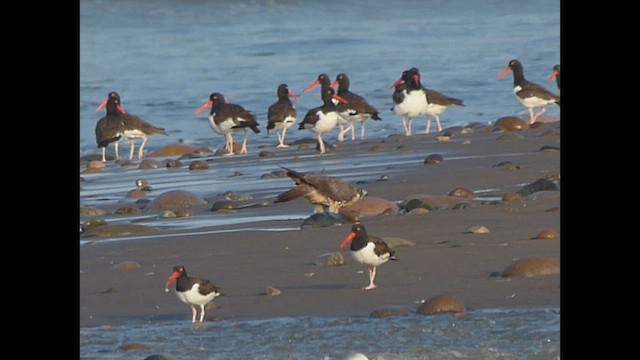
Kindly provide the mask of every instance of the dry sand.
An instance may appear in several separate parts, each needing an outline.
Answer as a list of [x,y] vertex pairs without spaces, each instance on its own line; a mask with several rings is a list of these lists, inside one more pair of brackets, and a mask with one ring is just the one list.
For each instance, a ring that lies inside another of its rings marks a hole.
[[[80,326],[89,326],[167,320],[190,320],[190,309],[172,293],[164,293],[164,285],[174,265],[184,265],[191,276],[205,277],[222,288],[225,295],[214,300],[217,308],[208,312],[207,318],[219,320],[299,316],[366,315],[385,306],[398,305],[418,308],[420,301],[445,293],[457,296],[464,301],[467,308],[560,307],[560,275],[552,275],[527,278],[488,277],[490,273],[502,271],[516,259],[543,256],[560,257],[560,238],[548,240],[533,239],[543,230],[552,229],[560,233],[559,190],[536,193],[521,202],[500,202],[455,210],[436,210],[424,215],[386,215],[361,219],[369,233],[381,237],[400,237],[416,243],[415,247],[400,247],[395,250],[398,261],[386,263],[379,268],[376,280],[378,288],[372,291],[361,291],[368,282],[367,270],[352,260],[347,249],[338,250],[338,245],[348,235],[350,225],[281,232],[244,232],[183,236],[172,236],[125,241],[97,241],[80,247]],[[474,190],[489,190],[480,195],[499,197],[508,192],[517,192],[524,185],[552,174],[560,174],[560,151],[538,151],[544,144],[559,147],[559,135],[544,136],[545,131],[559,127],[559,123],[549,123],[540,128],[519,132],[525,139],[496,141],[501,134],[481,132],[452,138],[450,142],[437,143],[433,134],[399,138],[404,150],[424,148],[426,141],[436,154],[438,147],[463,147],[463,157],[433,165],[413,164],[387,181],[364,184],[370,196],[394,200],[406,198],[413,194],[444,195],[459,186]],[[343,267],[325,267],[314,264],[319,255],[340,250],[348,261]],[[292,202],[265,207],[261,211],[285,210],[312,212],[313,207],[302,198]],[[371,143],[353,144],[335,150],[344,158],[368,153]],[[475,225],[484,225],[491,231],[487,234],[469,234],[464,231]],[[122,270],[113,265],[130,260],[141,265],[140,269]],[[502,161],[510,161],[523,167],[519,170],[509,170],[492,166]],[[275,297],[263,295],[268,285],[281,289],[282,295]],[[300,219],[282,222],[290,226],[300,225]]]

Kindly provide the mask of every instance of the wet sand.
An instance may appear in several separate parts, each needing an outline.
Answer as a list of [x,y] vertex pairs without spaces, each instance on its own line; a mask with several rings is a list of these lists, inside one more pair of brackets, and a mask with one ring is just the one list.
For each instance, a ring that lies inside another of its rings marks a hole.
[[[80,247],[80,326],[93,326],[123,323],[191,319],[191,310],[172,293],[164,293],[164,284],[176,264],[184,265],[191,276],[205,277],[223,289],[224,296],[215,299],[216,309],[206,313],[209,320],[265,318],[284,316],[318,316],[367,315],[377,309],[395,305],[416,308],[421,301],[445,293],[457,296],[464,301],[467,308],[560,307],[560,275],[525,278],[489,277],[491,273],[501,271],[517,259],[541,256],[560,257],[560,238],[548,240],[534,239],[541,230],[552,229],[560,232],[560,191],[545,191],[526,197],[523,202],[488,202],[460,209],[435,210],[423,215],[385,215],[361,218],[369,233],[381,237],[398,237],[417,243],[414,247],[396,248],[397,261],[387,263],[378,268],[375,291],[361,291],[368,282],[367,269],[352,261],[348,249],[338,249],[338,245],[348,234],[351,225],[284,231],[240,231],[233,225],[162,231],[160,236],[148,236],[140,239],[115,241],[97,239]],[[525,185],[552,174],[560,174],[560,151],[538,151],[545,145],[560,147],[559,123],[548,123],[539,128],[518,132],[524,139],[495,140],[503,134],[480,131],[453,137],[447,142],[437,142],[434,134],[348,142],[329,154],[316,169],[347,169],[355,158],[369,170],[367,180],[375,179],[374,174],[391,174],[389,180],[362,184],[371,196],[396,202],[416,194],[445,195],[457,187],[465,187],[488,199],[500,198],[504,193],[518,191]],[[249,156],[220,160],[226,164],[236,161],[256,167],[268,160],[296,169],[313,168],[320,156],[296,158],[297,149],[274,150],[277,159],[259,157],[255,148]],[[313,207],[302,198],[292,202],[239,211],[231,215],[287,213],[312,215]],[[246,228],[267,229],[299,228],[301,219],[257,222],[241,225]],[[315,265],[317,256],[339,250],[346,258],[345,266],[327,267]],[[444,162],[427,166],[422,163],[427,154],[443,153]],[[379,164],[392,155],[412,159],[392,166]],[[467,234],[466,229],[482,224],[491,230],[489,234]],[[130,260],[141,265],[138,270],[117,269],[116,264]],[[495,167],[500,161],[510,161],[523,167],[518,171]],[[282,295],[275,297],[263,295],[268,285],[281,289]],[[390,150],[385,153],[372,153],[367,150],[374,144],[383,144]],[[280,191],[265,183],[254,194]],[[219,216],[205,209],[194,215],[205,217]],[[210,234],[207,230],[237,230]],[[559,129],[554,135],[543,135],[553,129]],[[112,174],[105,170],[102,179]],[[304,154],[315,154],[309,148]]]

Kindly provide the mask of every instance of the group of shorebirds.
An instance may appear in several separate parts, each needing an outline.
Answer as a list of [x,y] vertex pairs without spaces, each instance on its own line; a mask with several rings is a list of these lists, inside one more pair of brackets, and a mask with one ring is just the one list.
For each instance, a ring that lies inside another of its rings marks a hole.
[[[361,123],[361,139],[365,139],[365,120],[381,120],[378,110],[367,102],[365,98],[349,90],[350,82],[346,74],[340,73],[332,83],[329,76],[323,73],[302,91],[306,92],[321,84],[321,93],[322,105],[308,110],[304,118],[299,124],[299,129],[306,129],[316,134],[321,155],[327,151],[321,136],[339,126],[338,141],[344,141],[344,135],[351,131],[351,139],[355,140],[355,123]],[[392,110],[401,117],[406,136],[412,136],[412,121],[417,117],[423,115],[427,117],[426,134],[430,132],[431,116],[436,120],[438,131],[443,131],[439,116],[452,105],[464,106],[462,100],[444,95],[434,90],[426,88],[421,84],[421,73],[416,67],[402,72],[399,79],[390,86],[395,89],[392,96],[394,103]],[[129,140],[131,144],[129,159],[133,159],[135,147],[135,139],[143,139],[138,152],[138,159],[143,158],[143,151],[148,135],[166,134],[165,129],[156,127],[144,120],[127,113],[121,105],[120,95],[116,92],[110,92],[105,100],[97,107],[96,112],[106,106],[107,115],[98,121],[95,131],[97,147],[102,149],[102,162],[106,161],[106,148],[109,143],[114,143],[116,161],[120,159],[118,145],[122,139]],[[209,100],[196,110],[197,114],[210,107],[208,119],[212,130],[226,139],[225,148],[228,155],[234,155],[233,134],[242,130],[244,137],[240,153],[247,154],[247,129],[251,129],[255,134],[261,132],[255,114],[239,105],[228,103],[222,93],[214,92],[209,96]],[[509,62],[507,67],[496,76],[500,78],[510,71],[514,73],[514,93],[518,101],[529,110],[531,124],[546,111],[547,106],[554,103],[560,105],[560,96],[552,93],[539,84],[530,82],[525,79],[522,63],[514,59]],[[267,130],[275,129],[278,140],[277,148],[286,148],[285,139],[287,130],[293,126],[297,120],[297,111],[290,98],[298,99],[297,95],[289,89],[288,84],[280,84],[277,89],[278,100],[269,106]],[[555,65],[549,80],[555,78],[560,91],[560,65]],[[542,108],[538,113],[534,115],[534,108]],[[333,89],[338,85],[337,92]]]
[[[351,138],[355,141],[355,123],[361,123],[361,138],[364,138],[366,119],[380,120],[379,112],[362,97],[349,90],[349,78],[343,72],[331,83],[328,75],[322,73],[302,91],[306,92],[321,84],[321,97],[324,105],[308,110],[298,129],[307,129],[317,134],[321,154],[326,152],[325,146],[321,136],[340,126],[338,141],[344,141],[344,135],[351,130]],[[401,117],[406,136],[412,136],[412,120],[421,115],[427,116],[426,133],[430,131],[431,117],[435,118],[439,131],[442,131],[439,115],[452,105],[464,106],[462,100],[450,97],[422,86],[420,72],[416,67],[402,72],[399,79],[390,86],[396,89],[392,95],[395,106],[391,109]],[[279,195],[274,202],[284,202],[303,197],[316,206],[315,212],[327,211],[338,214],[339,208],[355,203],[368,194],[366,190],[357,188],[335,177],[300,173],[284,167],[288,176],[296,183],[295,187]],[[119,159],[118,144],[123,138],[132,142],[129,159],[133,159],[136,138],[143,138],[137,157],[142,159],[144,146],[148,135],[166,134],[165,130],[127,113],[121,106],[120,97],[116,92],[110,92],[107,98],[97,107],[96,112],[106,106],[108,114],[97,122],[96,135],[98,147],[102,149],[102,161],[106,160],[105,155],[107,144],[114,143],[116,159]],[[196,114],[210,107],[209,124],[215,133],[225,136],[228,155],[234,154],[233,134],[239,130],[245,133],[240,153],[247,154],[247,128],[256,133],[260,132],[255,115],[241,106],[227,103],[221,93],[215,92],[210,95],[209,100],[196,110]],[[377,288],[374,283],[377,267],[395,258],[395,252],[380,238],[368,235],[363,225],[356,222],[349,234],[340,245],[340,249],[350,243],[350,253],[355,260],[369,269],[369,284],[362,290],[371,290]],[[205,305],[221,294],[220,289],[206,279],[188,276],[184,266],[178,265],[173,268],[173,272],[165,284],[165,291],[169,292],[169,285],[176,281],[175,289],[177,297],[192,308],[192,323],[197,321],[197,306],[201,308],[199,321],[203,322],[205,314]],[[547,106],[554,103],[560,106],[560,96],[553,94],[540,85],[525,80],[522,64],[517,60],[511,60],[506,68],[497,75],[498,80],[512,70],[514,74],[514,93],[518,101],[529,110],[531,124],[544,112]],[[278,139],[278,148],[289,147],[285,143],[286,130],[296,123],[297,113],[289,98],[298,98],[285,84],[280,84],[277,90],[278,100],[268,108],[268,130],[275,129]],[[560,90],[560,65],[555,65],[548,81],[555,79]],[[542,108],[538,113],[534,113],[534,108]],[[337,93],[333,88],[338,85]]]

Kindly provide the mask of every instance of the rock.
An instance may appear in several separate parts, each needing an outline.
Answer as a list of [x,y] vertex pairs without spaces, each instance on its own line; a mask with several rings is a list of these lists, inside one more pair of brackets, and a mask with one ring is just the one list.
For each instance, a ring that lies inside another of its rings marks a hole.
[[370,313],[369,318],[383,318],[395,316],[404,316],[409,315],[413,310],[409,308],[404,306],[392,306],[394,307],[389,307],[376,310]]
[[114,269],[127,270],[135,270],[141,268],[141,266],[139,263],[132,261],[124,261],[117,264],[113,267]]
[[484,234],[490,233],[489,229],[487,227],[483,226],[472,226],[465,231],[465,233]]
[[192,162],[189,164],[189,170],[204,170],[209,169],[209,166],[207,162],[201,160],[197,160]]
[[541,152],[552,153],[558,152],[560,151],[560,147],[548,145],[545,145],[541,147],[539,151]]
[[388,151],[387,147],[383,145],[379,144],[377,144],[372,146],[371,146],[367,151],[371,153],[376,153]]
[[310,228],[326,227],[340,225],[345,224],[347,221],[341,215],[326,212],[328,213],[317,213],[312,215],[304,220],[301,225],[301,229],[312,227]]
[[139,169],[144,169],[142,170],[151,169],[156,169],[160,167],[160,163],[157,161],[153,159],[146,159],[142,160],[139,166]]
[[274,157],[276,155],[275,152],[271,151],[264,150],[259,152],[259,157]]
[[109,224],[103,219],[93,219],[85,222],[81,225],[81,227],[82,231],[86,233],[88,230],[94,227],[99,226],[103,226]]
[[451,209],[457,204],[463,203],[468,205],[469,200],[464,198],[451,196],[441,195],[413,195],[415,196],[408,201],[405,206],[405,211],[410,211],[414,208],[421,207],[431,211],[435,210],[444,209]]
[[146,196],[146,192],[141,190],[135,189],[129,191],[126,196],[128,198],[139,198],[144,197]]
[[172,190],[163,193],[147,205],[147,209],[162,210],[166,210],[164,209],[173,210],[183,208],[190,208],[200,206],[207,205],[207,202],[194,194],[184,190]]
[[188,154],[184,154],[178,157],[177,160],[183,161],[184,160],[191,160],[200,158],[202,156],[197,155],[193,153],[186,153]]
[[86,180],[84,178],[80,176],[80,184],[84,182]]
[[365,355],[361,353],[352,353],[354,354],[350,354],[344,359],[347,360],[369,360],[369,358]]
[[98,208],[88,207],[80,207],[80,215],[83,216],[91,216],[89,217],[105,215],[103,214],[107,213],[103,210]]
[[226,191],[223,195],[224,198],[228,200],[237,201],[245,201],[254,200],[253,196],[246,194],[239,194],[235,192],[231,191]]
[[450,141],[450,136],[446,136],[442,135],[440,136],[436,136],[436,140],[439,142],[446,142]]
[[195,149],[193,152],[196,154],[212,154],[213,152],[213,150],[207,147],[202,147]]
[[316,258],[315,264],[319,266],[323,266],[332,267],[341,266],[345,264],[345,260],[343,256],[340,252],[334,252],[321,255]]
[[475,207],[476,205],[469,202],[461,202],[455,204],[450,208],[453,210],[460,210],[464,209],[471,208]]
[[126,160],[120,163],[120,165],[121,167],[126,168],[132,168],[138,166],[138,164],[130,160]]
[[502,277],[530,277],[547,275],[558,274],[560,273],[560,261],[558,258],[550,257],[533,257],[518,260],[507,267],[502,273]]
[[314,145],[317,143],[317,139],[315,138],[302,138],[304,139],[299,139],[294,141],[292,144],[293,145]]
[[412,247],[416,245],[417,244],[413,242],[402,238],[394,237],[382,237],[382,238],[387,244],[391,249],[395,249],[399,247]]
[[117,236],[138,235],[143,235],[156,233],[160,231],[160,229],[153,227],[141,225],[125,224],[115,225],[105,224],[107,225],[95,226],[90,228],[84,231],[84,235],[88,237],[92,236],[101,237],[113,237]]
[[129,206],[124,206],[126,207],[121,207],[115,210],[114,213],[115,214],[121,215],[130,214],[138,214],[142,212],[142,210],[137,207]]
[[87,168],[95,168],[100,169],[106,167],[106,164],[101,161],[97,160],[94,160],[87,163]]
[[278,178],[288,178],[287,171],[285,170],[274,170],[276,171],[272,171],[271,174]]
[[424,303],[420,305],[416,311],[416,313],[423,315],[431,315],[445,313],[463,313],[466,311],[464,303],[458,298],[451,295],[444,294],[436,296],[428,300]]
[[508,193],[503,194],[502,199],[502,201],[511,202],[519,202],[523,201],[523,197],[517,193],[510,192]]
[[424,161],[424,164],[435,164],[440,163],[444,160],[442,155],[438,154],[431,154],[433,155],[429,155]]
[[100,168],[87,168],[80,173],[83,174],[97,174],[102,173],[102,169]]
[[357,212],[361,217],[385,215],[397,215],[399,210],[398,206],[394,203],[385,199],[367,196],[355,203],[340,209],[340,215],[344,212]]
[[467,145],[471,144],[471,141],[467,139],[463,141],[462,144],[463,145]]
[[212,206],[210,210],[212,211],[227,210],[235,210],[237,209],[239,204],[237,202],[229,200],[219,200],[221,201],[216,201]]
[[382,174],[384,175],[381,175],[377,181],[386,181],[390,180],[390,176],[386,174]]
[[539,239],[547,240],[550,239],[555,239],[559,237],[559,236],[558,232],[552,229],[546,229],[548,230],[544,230],[539,233],[536,238]]
[[466,188],[462,187],[458,187],[450,192],[447,196],[452,196],[465,198],[468,199],[472,199],[476,198],[475,194],[470,190]]
[[510,161],[503,161],[499,163],[492,166],[494,167],[498,167],[503,168],[509,170],[517,170],[522,169],[522,167]]
[[504,133],[506,134],[502,134],[495,139],[499,141],[510,140],[521,140],[525,138],[520,134],[514,133]]
[[404,208],[405,212],[410,212],[416,209],[424,209],[428,211],[427,207],[426,206],[422,200],[418,199],[410,199],[406,204]]
[[265,173],[260,176],[260,179],[265,180],[274,179],[278,178],[277,176],[271,173]]
[[169,210],[165,210],[161,212],[160,217],[163,218],[173,218],[177,217],[175,213],[173,211]]
[[182,162],[179,162],[181,161],[174,159],[170,159],[172,160],[167,160],[165,163],[166,168],[178,168],[183,166]]
[[179,156],[184,154],[189,153],[195,152],[196,148],[180,144],[172,144],[163,147],[146,155],[146,157],[160,157]]
[[173,360],[172,358],[164,355],[156,354],[155,355],[151,355],[145,358],[144,360]]
[[539,191],[560,191],[560,180],[552,176],[547,176],[549,177],[539,179],[531,183],[526,185],[519,191],[517,193],[522,196],[525,197]]
[[419,207],[420,208],[415,208],[406,213],[409,215],[422,215],[427,214],[430,212],[429,210],[425,208]]
[[517,117],[511,116],[500,117],[495,123],[495,126],[501,127],[505,131],[518,131],[525,130],[529,129],[529,122]]
[[277,296],[281,295],[281,290],[271,286],[267,286],[266,291],[266,295],[269,296]]
[[122,351],[142,350],[147,350],[151,348],[150,346],[139,343],[129,343],[128,344],[124,344],[118,348]]
[[191,210],[187,209],[177,209],[174,213],[176,217],[189,217],[193,215],[193,213]]

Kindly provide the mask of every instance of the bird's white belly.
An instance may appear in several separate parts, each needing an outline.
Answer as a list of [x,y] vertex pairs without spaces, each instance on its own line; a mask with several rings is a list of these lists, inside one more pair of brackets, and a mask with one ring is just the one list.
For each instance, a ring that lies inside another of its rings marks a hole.
[[185,292],[180,292],[176,291],[177,297],[183,302],[187,304],[202,305],[206,304],[213,300],[219,293],[213,292],[205,296],[205,295],[200,294],[199,289],[199,284],[195,284],[191,289]]
[[427,114],[427,104],[426,97],[424,91],[414,91],[410,92],[405,95],[405,99],[402,104],[403,115],[413,118],[418,116]]
[[295,122],[297,117],[287,116],[283,121],[278,123],[275,125],[275,129],[279,131],[290,128]]
[[370,114],[363,113],[351,114],[347,111],[345,111],[340,113],[340,119],[338,120],[341,124],[343,120],[344,121],[343,125],[347,125],[354,122],[362,122],[372,117],[371,116]]
[[431,103],[430,102],[427,106],[426,111],[427,115],[438,115],[445,111],[447,108],[447,106],[440,105]]
[[125,130],[123,133],[124,138],[128,140],[132,139],[145,137],[146,135],[145,133],[139,130]]
[[315,125],[311,130],[312,131],[319,134],[323,134],[328,132],[332,130],[336,127],[338,120],[339,116],[337,112],[333,111],[325,114],[320,111],[318,115],[320,118]]
[[227,119],[220,123],[221,124],[216,124],[214,120],[215,113],[210,115],[209,114],[208,120],[211,127],[214,132],[220,135],[225,135],[232,132],[232,128],[235,124],[234,123],[231,119]]
[[369,242],[366,247],[357,251],[351,251],[351,254],[354,260],[355,260],[361,264],[371,266],[378,266],[388,261],[390,256],[388,253],[381,256],[376,255],[374,251],[375,243]]
[[524,107],[531,108],[543,107],[553,103],[555,102],[552,100],[547,100],[536,97],[530,97],[523,99],[519,97],[516,94],[516,98]]

